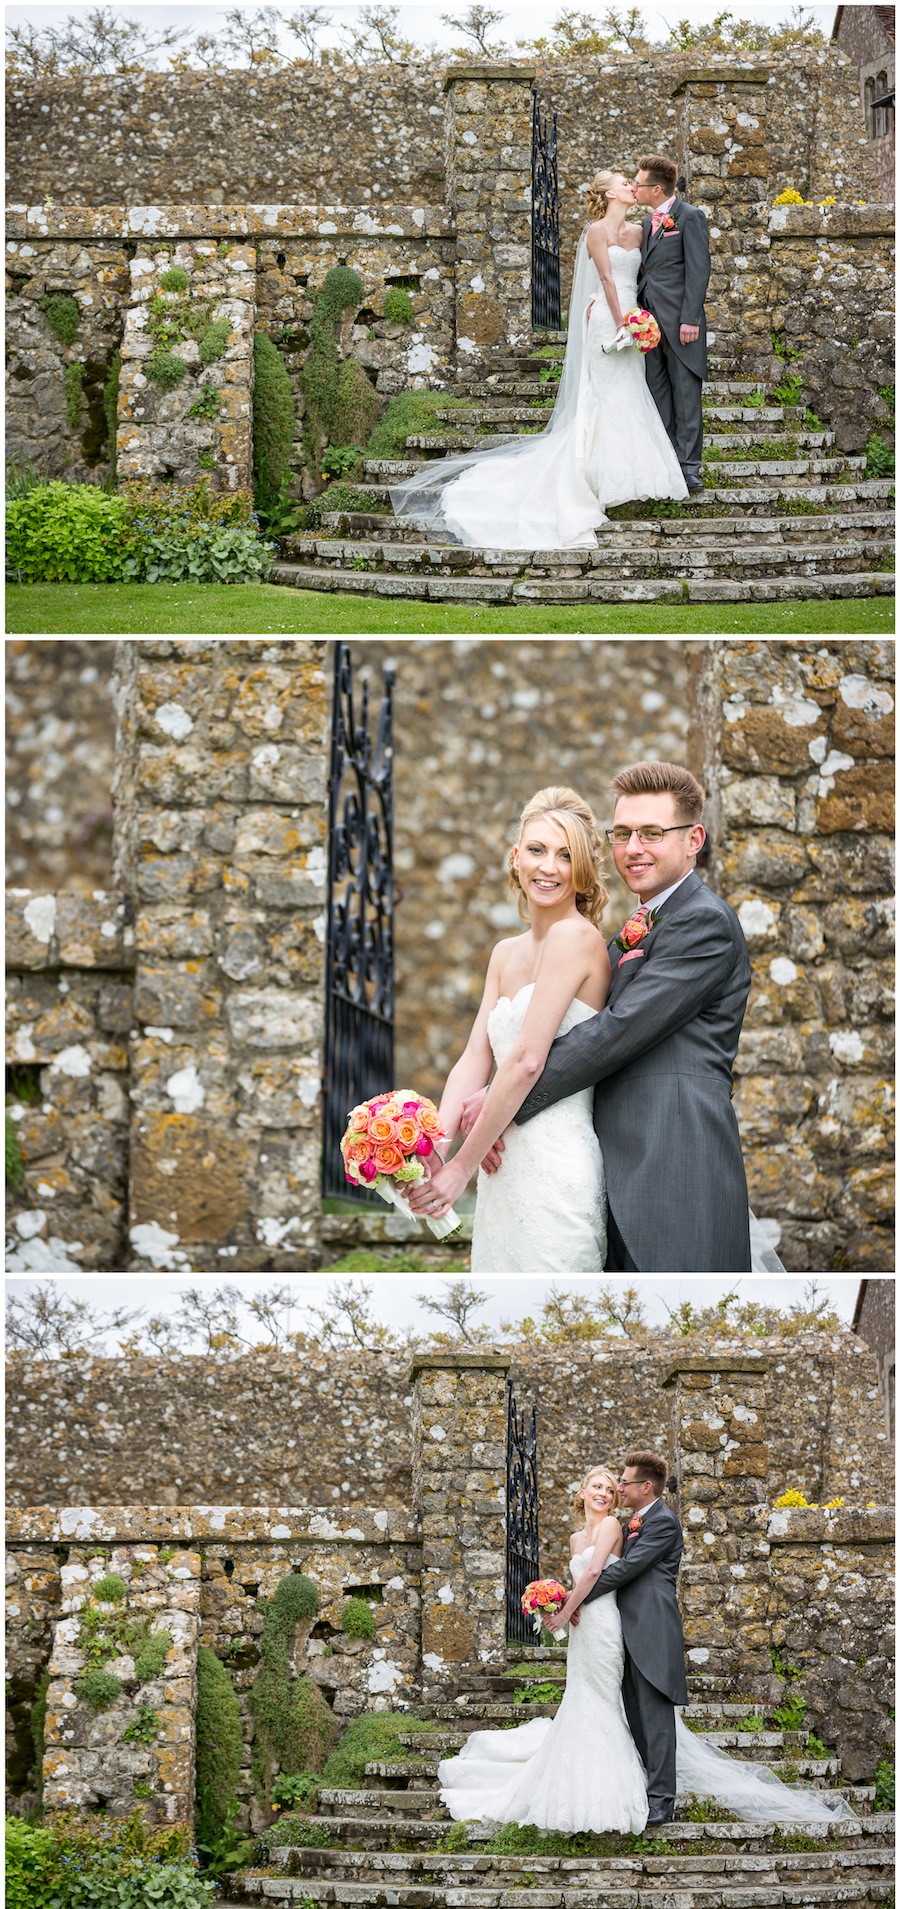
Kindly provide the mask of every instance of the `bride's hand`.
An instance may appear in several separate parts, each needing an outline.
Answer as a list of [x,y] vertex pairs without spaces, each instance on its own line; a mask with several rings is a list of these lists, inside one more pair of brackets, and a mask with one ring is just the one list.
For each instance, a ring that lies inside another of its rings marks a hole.
[[466,1175],[456,1165],[454,1160],[442,1165],[428,1177],[410,1186],[407,1195],[408,1203],[412,1211],[419,1216],[429,1218],[443,1217],[466,1186]]

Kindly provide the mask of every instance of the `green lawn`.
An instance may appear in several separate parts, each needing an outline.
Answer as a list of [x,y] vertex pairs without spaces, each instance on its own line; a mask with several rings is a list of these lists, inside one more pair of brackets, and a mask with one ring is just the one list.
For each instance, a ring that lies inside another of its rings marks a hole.
[[308,592],[272,585],[214,586],[59,584],[8,587],[6,631],[10,634],[230,634],[541,635],[846,635],[894,633],[895,615],[893,597],[779,604],[623,605],[508,607],[459,605]]

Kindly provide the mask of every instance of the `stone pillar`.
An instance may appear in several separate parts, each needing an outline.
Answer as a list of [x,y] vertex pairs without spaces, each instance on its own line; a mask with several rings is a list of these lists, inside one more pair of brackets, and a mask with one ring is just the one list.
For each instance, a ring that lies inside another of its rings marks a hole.
[[737,1059],[735,1099],[754,1210],[765,1220],[789,1270],[893,1271],[892,1009],[893,649],[889,641],[712,642],[701,652],[695,686],[697,771],[711,795],[712,861],[706,878],[735,906],[749,944],[754,980]]
[[771,1682],[767,1615],[769,1546],[766,1538],[768,1457],[765,1441],[765,1388],[767,1361],[760,1356],[727,1354],[719,1358],[685,1357],[674,1364],[661,1383],[671,1391],[671,1423],[679,1514],[686,1540],[679,1581],[688,1671],[709,1679],[719,1695],[727,1688],[742,1697],[766,1696]]
[[[54,1624],[44,1736],[43,1803],[46,1811],[106,1809],[111,1816],[125,1816],[138,1807],[154,1822],[190,1822],[194,1814],[196,1671],[200,1626],[201,1555],[193,1550],[144,1544],[116,1546],[98,1556],[95,1549],[73,1547],[61,1571],[62,1615]],[[95,1662],[78,1642],[88,1610],[113,1621],[122,1616],[140,1623],[146,1636],[165,1631],[171,1639],[160,1671],[139,1683],[141,1642],[128,1643],[102,1667],[120,1684],[112,1703],[101,1710],[88,1703],[78,1687],[81,1676]],[[97,1601],[92,1587],[109,1572],[126,1584],[126,1597],[115,1603]],[[155,1733],[149,1742],[124,1735],[133,1724],[151,1726],[147,1711],[154,1713]]]
[[326,685],[320,641],[197,640],[125,643],[119,661],[118,881],[134,907],[136,961],[132,1079],[130,1239],[136,1266],[164,1269],[297,1271],[316,1264],[319,1219],[324,923],[327,878],[324,737]]
[[450,68],[445,76],[447,167],[447,200],[456,222],[456,347],[459,366],[482,363],[491,355],[531,340],[531,131],[533,68],[481,64]]
[[744,66],[689,69],[681,74],[674,96],[681,108],[680,152],[687,179],[686,198],[708,215],[713,269],[706,305],[712,355],[728,362],[737,377],[768,375],[773,363],[770,341],[769,240],[764,226],[769,164],[766,91],[772,74],[768,66]]
[[[165,478],[192,487],[207,471],[215,489],[252,489],[252,420],[253,342],[256,308],[256,249],[245,241],[211,240],[171,240],[164,247],[140,245],[130,264],[131,290],[121,350],[116,462],[120,480]],[[162,351],[188,366],[179,383],[162,385],[147,373],[148,359]],[[163,282],[174,269],[187,276],[187,286],[169,289]],[[212,329],[217,321],[227,321],[227,336],[214,340]]]
[[449,1352],[416,1356],[409,1371],[413,1389],[413,1507],[421,1522],[423,1544],[421,1589],[423,1693],[446,1696],[454,1671],[500,1661],[505,1648],[506,1410],[506,1377],[512,1360],[506,1355]]

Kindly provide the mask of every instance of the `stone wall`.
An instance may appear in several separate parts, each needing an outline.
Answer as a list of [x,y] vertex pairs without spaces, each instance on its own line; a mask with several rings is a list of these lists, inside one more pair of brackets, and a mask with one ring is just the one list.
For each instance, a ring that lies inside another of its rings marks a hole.
[[[857,4],[839,7],[835,20],[834,37],[839,49],[857,69],[859,106],[865,112],[867,97],[883,97],[885,92],[893,92],[895,85],[895,63],[894,12],[886,7]],[[876,134],[870,118],[868,126],[871,158],[878,178],[880,195],[887,204],[894,204],[896,190],[895,161],[895,106],[882,109],[881,128]],[[877,84],[884,74],[887,83]]]
[[97,888],[106,889],[112,881],[112,788],[116,724],[110,686],[116,645],[111,640],[6,640],[6,741],[7,883],[41,892],[63,889],[89,895]]
[[[73,481],[102,481],[109,473],[109,427],[103,399],[114,356],[120,345],[128,282],[128,253],[121,239],[100,232],[68,237],[61,234],[32,243],[27,232],[18,238],[11,229],[7,246],[6,297],[7,406],[6,413],[6,456],[15,465],[31,466],[45,476],[65,475]],[[63,343],[51,328],[43,302],[59,292],[73,298],[79,309],[79,323],[72,343]],[[73,417],[69,416],[65,378],[80,380],[72,395]]]
[[21,1156],[23,1185],[9,1194],[8,1216],[20,1271],[71,1271],[121,1267],[127,1254],[129,1082],[135,952],[133,935],[123,902],[99,889],[89,896],[71,892],[56,896],[15,889],[7,894],[7,1060],[14,1070],[8,1107]]
[[[7,1389],[7,1498],[12,1507],[63,1501],[88,1504],[228,1502],[403,1507],[411,1505],[411,1395],[408,1354],[346,1351],[337,1356],[309,1346],[297,1355],[257,1352],[232,1360],[195,1356],[79,1359],[52,1363],[14,1359]],[[661,1384],[683,1342],[655,1334],[647,1343],[610,1339],[591,1346],[533,1347],[513,1341],[506,1349],[519,1403],[537,1403],[539,1430],[542,1546],[549,1566],[565,1557],[574,1487],[593,1462],[619,1463],[627,1448],[665,1448],[669,1409]],[[875,1356],[855,1333],[760,1341],[771,1367],[768,1444],[771,1495],[798,1488],[809,1499],[891,1497],[891,1449],[879,1401]]]
[[131,1105],[130,1238],[137,1261],[163,1267],[185,1265],[219,1270],[239,1252],[242,1270],[288,1262],[297,1271],[316,1259],[319,1195],[323,908],[326,879],[324,784],[325,681],[321,643],[196,640],[185,643],[148,640],[123,646],[120,656],[117,829],[120,884],[134,910],[136,961]]
[[422,1691],[440,1701],[450,1678],[463,1666],[500,1664],[504,1657],[506,1634],[506,1378],[510,1365],[509,1355],[452,1352],[415,1354],[410,1374],[414,1387],[412,1423],[413,1505],[422,1533],[421,1619]]
[[759,1213],[781,1215],[781,1247],[789,1265],[889,1271],[893,1268],[892,1007],[893,656],[890,644],[833,641],[805,644],[713,643],[698,690],[707,776],[714,791],[712,882],[737,908],[752,953],[753,985],[738,1057],[735,1105],[742,1133],[752,1203]]

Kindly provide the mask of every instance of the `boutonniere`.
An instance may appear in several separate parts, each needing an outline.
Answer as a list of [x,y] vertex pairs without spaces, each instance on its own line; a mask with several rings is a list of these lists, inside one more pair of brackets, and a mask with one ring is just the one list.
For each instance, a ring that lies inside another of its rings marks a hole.
[[627,1528],[629,1534],[633,1534],[639,1532],[642,1526],[642,1521],[639,1515],[636,1514],[631,1520]]
[[661,222],[661,227],[664,232],[668,233],[678,230],[677,218],[675,218],[670,214],[665,214]]
[[645,913],[637,912],[625,923],[621,931],[615,938],[615,946],[623,953],[636,948],[646,937],[655,925],[658,912],[651,909]]

